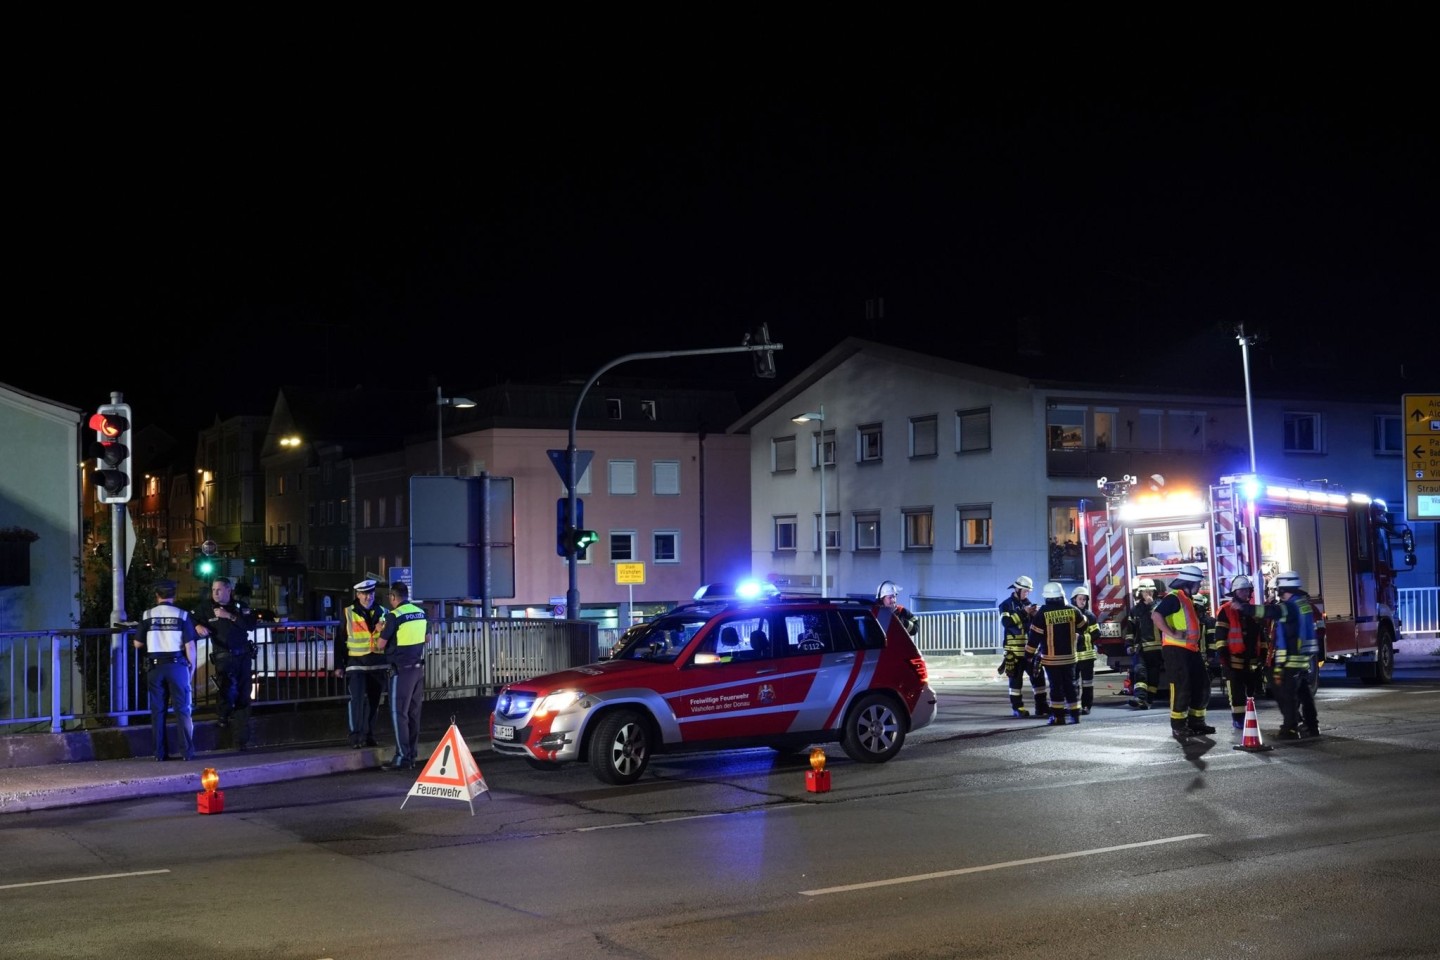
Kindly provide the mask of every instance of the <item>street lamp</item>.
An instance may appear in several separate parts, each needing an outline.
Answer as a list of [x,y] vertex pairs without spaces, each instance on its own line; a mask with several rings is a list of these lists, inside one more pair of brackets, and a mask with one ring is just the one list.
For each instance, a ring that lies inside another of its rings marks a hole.
[[1249,362],[1249,347],[1257,341],[1254,335],[1246,336],[1243,323],[1235,327],[1236,337],[1242,349],[1242,359],[1245,381],[1250,473],[1255,474],[1256,467],[1255,445]]
[[443,422],[442,418],[443,407],[448,406],[459,408],[472,408],[477,405],[475,401],[464,397],[445,398],[442,394],[441,388],[437,385],[436,392],[437,416],[437,475],[443,476]]
[[825,447],[824,428],[825,416],[823,403],[816,412],[804,413],[792,417],[792,422],[801,423],[815,421],[821,424],[816,450],[816,454],[819,468],[820,488],[820,517],[818,526],[820,554],[820,594],[822,598],[827,595],[828,572],[827,568],[828,554],[827,532],[828,520],[826,506],[825,463]]

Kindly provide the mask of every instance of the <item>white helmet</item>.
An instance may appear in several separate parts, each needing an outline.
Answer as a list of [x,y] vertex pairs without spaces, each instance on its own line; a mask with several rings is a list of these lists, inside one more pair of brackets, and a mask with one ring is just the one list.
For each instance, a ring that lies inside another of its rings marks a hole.
[[1199,586],[1204,578],[1203,573],[1198,565],[1188,564],[1182,566],[1170,583],[1171,588],[1177,588],[1188,584],[1193,588]]
[[1063,587],[1058,581],[1048,581],[1043,588],[1042,595],[1045,600],[1058,599],[1063,600],[1065,595]]
[[1231,593],[1243,589],[1253,589],[1253,584],[1250,578],[1246,575],[1241,574],[1235,577],[1231,583]]
[[1077,586],[1072,590],[1071,597],[1072,602],[1078,597],[1084,597],[1088,600],[1090,596],[1090,590],[1083,584]]
[[1153,591],[1157,588],[1154,579],[1147,577],[1140,579],[1136,582],[1135,591],[1144,591],[1146,590]]
[[1303,585],[1302,580],[1298,572],[1291,570],[1281,572],[1277,575],[1275,583],[1277,591],[1286,590],[1297,591],[1303,589]]
[[887,596],[898,597],[900,588],[897,584],[890,580],[886,580],[881,583],[877,589],[876,596],[877,601]]
[[1029,590],[1033,589],[1033,581],[1029,576],[1023,575],[1019,575],[1011,585],[1012,590],[1024,589]]

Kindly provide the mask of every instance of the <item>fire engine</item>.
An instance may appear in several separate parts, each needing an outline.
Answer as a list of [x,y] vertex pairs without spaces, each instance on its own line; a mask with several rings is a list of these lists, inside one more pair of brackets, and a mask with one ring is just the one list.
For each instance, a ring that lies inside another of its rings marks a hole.
[[1163,476],[1153,476],[1148,483],[1128,475],[1118,482],[1101,478],[1098,485],[1105,494],[1103,505],[1082,500],[1080,517],[1085,578],[1091,590],[1092,609],[1099,622],[1099,650],[1113,670],[1129,668],[1122,627],[1139,578],[1169,581],[1184,564],[1195,564],[1206,574],[1200,592],[1209,593],[1214,611],[1237,575],[1246,574],[1257,586],[1255,602],[1274,599],[1273,580],[1280,571],[1296,570],[1322,614],[1321,649],[1324,662],[1344,663],[1348,675],[1373,683],[1389,683],[1393,677],[1395,640],[1400,632],[1394,551],[1402,551],[1406,570],[1415,568],[1413,535],[1403,523],[1397,523],[1382,500],[1343,490],[1325,481],[1303,481],[1244,474],[1223,477],[1204,494],[1195,489],[1165,489]]

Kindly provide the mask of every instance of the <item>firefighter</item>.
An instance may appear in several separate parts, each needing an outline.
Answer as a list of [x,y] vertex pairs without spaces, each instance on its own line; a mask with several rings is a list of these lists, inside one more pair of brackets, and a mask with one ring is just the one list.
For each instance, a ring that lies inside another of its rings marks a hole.
[[1266,663],[1269,648],[1267,623],[1255,614],[1252,602],[1253,583],[1247,575],[1239,575],[1232,580],[1229,599],[1217,610],[1215,639],[1232,717],[1232,728],[1242,731],[1248,698],[1259,698],[1263,695]]
[[1026,652],[1031,617],[1037,608],[1028,598],[1033,586],[1031,577],[1020,575],[1011,585],[1011,594],[998,605],[1004,641],[1004,658],[997,672],[1007,677],[1012,717],[1021,718],[1031,716],[1023,705],[1023,685],[1025,676],[1029,676],[1035,699],[1036,716],[1049,713],[1048,690],[1043,673],[1034,669],[1031,659]]
[[1209,674],[1201,647],[1203,625],[1193,599],[1199,590],[1204,575],[1198,566],[1186,563],[1169,584],[1173,591],[1158,601],[1151,615],[1156,632],[1160,636],[1163,665],[1169,681],[1171,734],[1178,739],[1214,733],[1216,729],[1205,722],[1209,693]]
[[1148,709],[1158,693],[1162,662],[1160,638],[1155,630],[1151,615],[1154,609],[1156,584],[1151,578],[1141,578],[1136,585],[1134,602],[1126,619],[1127,649],[1131,654],[1131,662],[1133,698],[1128,702],[1133,709]]
[[1031,618],[1025,655],[1042,664],[1051,690],[1049,725],[1065,725],[1067,721],[1076,724],[1080,722],[1081,709],[1075,686],[1076,648],[1080,633],[1087,625],[1086,614],[1066,602],[1063,586],[1054,580],[1045,584],[1042,593],[1045,603],[1034,612]]
[[1310,680],[1319,652],[1315,608],[1297,571],[1286,570],[1275,577],[1275,589],[1280,602],[1255,609],[1274,622],[1272,660],[1272,679],[1283,719],[1279,740],[1298,740],[1302,738],[1302,721],[1304,733],[1310,736],[1319,736],[1318,717]]
[[1076,647],[1076,673],[1080,698],[1080,714],[1087,715],[1091,712],[1094,696],[1094,674],[1096,658],[1096,637],[1098,633],[1098,620],[1089,609],[1090,595],[1087,587],[1082,584],[1072,589],[1071,602],[1085,617],[1085,624],[1078,633]]
[[887,630],[892,615],[913,639],[918,635],[919,619],[910,611],[901,605],[898,600],[899,586],[890,580],[885,580],[878,586],[876,594],[876,605],[872,610],[883,630]]

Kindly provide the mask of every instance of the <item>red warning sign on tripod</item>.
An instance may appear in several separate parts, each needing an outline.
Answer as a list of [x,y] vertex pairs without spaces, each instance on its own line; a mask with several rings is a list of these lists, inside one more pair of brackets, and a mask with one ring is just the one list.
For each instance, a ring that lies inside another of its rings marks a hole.
[[488,794],[488,787],[469,749],[453,721],[435,750],[425,764],[402,804],[402,809],[410,797],[419,796],[466,801],[473,817],[473,798],[483,792]]

